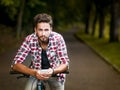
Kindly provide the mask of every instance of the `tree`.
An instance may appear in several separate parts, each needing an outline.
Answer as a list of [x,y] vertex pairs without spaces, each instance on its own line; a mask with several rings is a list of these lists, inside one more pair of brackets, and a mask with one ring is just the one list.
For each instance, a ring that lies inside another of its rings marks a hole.
[[[98,17],[99,23],[99,36],[97,37],[102,38],[104,37],[104,28],[105,20],[105,16],[107,11],[105,11],[109,9],[107,9],[109,5],[109,0],[94,0],[94,2],[96,9],[96,15],[98,16],[95,16],[95,20],[93,24],[96,25],[94,24],[95,22],[97,17]],[[93,29],[94,29],[94,28],[93,27]],[[92,33],[93,33],[93,32],[92,31]]]
[[93,18],[92,29],[91,35],[93,36],[95,34],[95,30],[97,21],[98,16],[97,9],[96,9],[94,14],[95,14]]
[[87,7],[87,15],[85,21],[86,26],[85,24],[86,27],[85,28],[85,33],[88,34],[89,34],[89,24],[90,20],[89,22],[90,19],[90,15],[91,5]]
[[[0,3],[1,5],[5,7],[5,10],[8,14],[11,19],[16,20],[16,31],[17,29],[16,34],[16,35],[18,39],[21,35],[22,29],[22,25],[23,21],[24,9],[26,8],[26,4],[27,5],[31,7],[35,7],[35,5],[43,5],[43,2],[42,2],[38,0],[1,0]],[[31,13],[28,15],[31,15],[32,11]],[[27,12],[29,10],[28,8]]]
[[0,0],[0,4],[3,8],[4,6],[4,10],[8,15],[11,20],[15,20],[15,17],[17,13],[17,9],[19,5],[19,1],[15,0]]
[[25,0],[21,0],[20,5],[22,6],[19,8],[19,12],[17,22],[17,37],[19,40],[21,32],[22,28],[22,23],[24,10],[25,4]]
[[110,29],[110,40],[108,41],[113,42],[118,42],[118,32],[119,20],[118,11],[119,13],[118,9],[119,11],[119,5],[118,0],[112,0],[111,3],[111,16]]
[[104,29],[105,19],[105,15],[104,8],[101,8],[99,11],[99,38],[103,38],[104,36]]
[[85,16],[85,33],[88,34],[89,34],[89,29],[90,19],[92,7],[92,0],[87,0],[86,3],[85,8],[86,6],[85,13],[86,11]]

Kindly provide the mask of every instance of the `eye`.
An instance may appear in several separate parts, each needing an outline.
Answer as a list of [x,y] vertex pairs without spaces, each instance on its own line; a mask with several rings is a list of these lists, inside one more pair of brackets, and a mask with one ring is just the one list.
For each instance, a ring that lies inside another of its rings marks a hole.
[[45,29],[45,31],[49,31],[49,29]]
[[43,29],[39,29],[39,31],[43,31]]

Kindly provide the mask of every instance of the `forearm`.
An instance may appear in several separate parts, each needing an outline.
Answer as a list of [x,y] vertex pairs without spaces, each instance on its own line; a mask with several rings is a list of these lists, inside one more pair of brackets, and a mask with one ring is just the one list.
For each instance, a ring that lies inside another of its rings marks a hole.
[[60,66],[54,69],[54,74],[60,73],[65,71],[68,70],[68,66],[65,64],[61,64]]
[[12,68],[15,72],[16,71],[30,75],[35,76],[36,70],[29,68],[26,66],[20,63],[18,63],[14,65],[13,64]]

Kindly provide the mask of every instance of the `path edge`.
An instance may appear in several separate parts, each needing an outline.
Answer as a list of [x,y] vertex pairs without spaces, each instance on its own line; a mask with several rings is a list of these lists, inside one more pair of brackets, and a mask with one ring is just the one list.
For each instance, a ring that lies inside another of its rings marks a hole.
[[76,32],[74,35],[74,36],[78,41],[83,43],[89,47],[87,48],[89,48],[98,56],[109,65],[116,71],[118,71],[116,72],[120,74],[120,69],[114,64],[110,63],[110,61],[108,59],[98,52],[93,48],[87,44],[84,40],[77,36]]

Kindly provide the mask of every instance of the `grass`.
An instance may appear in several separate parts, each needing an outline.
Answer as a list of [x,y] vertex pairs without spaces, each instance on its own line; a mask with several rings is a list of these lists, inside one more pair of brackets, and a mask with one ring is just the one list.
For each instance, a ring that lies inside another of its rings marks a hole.
[[120,47],[120,42],[116,43],[109,43],[108,40],[108,33],[106,29],[106,31],[105,38],[103,39],[98,39],[97,35],[93,36],[84,34],[82,31],[77,32],[77,34],[76,34],[78,38],[80,38],[92,48],[103,57],[111,64],[119,71],[120,71],[120,57],[119,53]]

